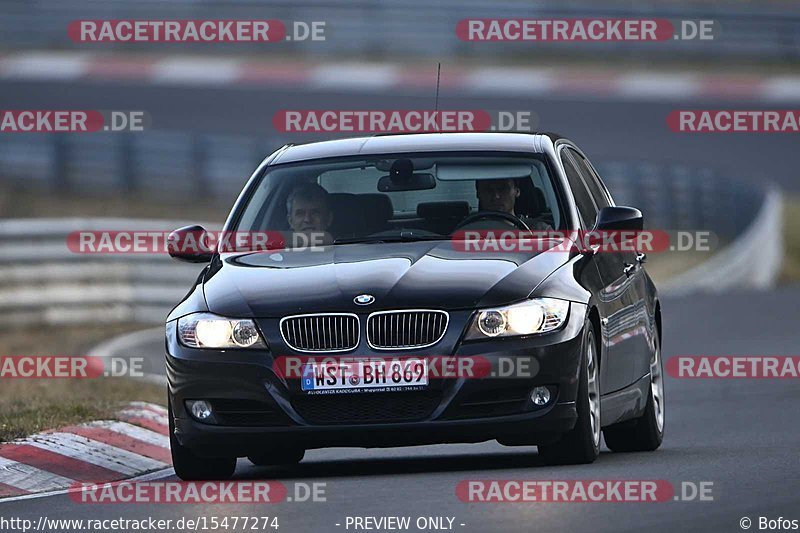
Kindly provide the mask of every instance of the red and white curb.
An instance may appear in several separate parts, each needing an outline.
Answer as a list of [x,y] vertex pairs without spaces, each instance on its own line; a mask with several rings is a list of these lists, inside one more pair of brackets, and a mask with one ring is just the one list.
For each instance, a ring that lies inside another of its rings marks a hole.
[[[43,52],[11,53],[0,57],[0,80],[53,81],[95,81],[144,82],[164,86],[226,86],[279,87],[320,90],[364,92],[386,92],[398,90],[433,90],[436,82],[435,67],[409,66],[380,63],[329,62],[324,64],[271,62],[232,58],[173,56],[146,57],[112,56],[81,52]],[[501,96],[580,96],[588,98],[617,98],[651,100],[680,100],[694,98],[729,100],[741,99],[768,102],[800,102],[800,75],[721,74],[697,72],[666,72],[619,70],[594,71],[572,67],[465,67],[444,65],[441,88],[469,94]]]
[[117,420],[96,421],[49,431],[0,445],[0,498],[17,497],[43,492],[65,490],[79,482],[93,482],[102,483],[126,479],[165,469],[171,465],[169,446],[167,410],[159,405],[134,401],[117,414]]

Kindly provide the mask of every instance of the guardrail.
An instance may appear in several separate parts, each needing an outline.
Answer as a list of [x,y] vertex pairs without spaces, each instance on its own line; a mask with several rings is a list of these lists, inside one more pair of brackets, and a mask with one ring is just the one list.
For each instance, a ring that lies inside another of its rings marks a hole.
[[4,134],[0,146],[0,167],[3,181],[26,188],[38,188],[64,192],[116,192],[155,191],[159,194],[184,193],[199,191],[233,201],[241,186],[244,177],[250,175],[264,157],[285,143],[283,139],[275,137],[260,138],[248,136],[204,134],[155,130],[133,134],[60,134],[34,133],[22,135]]
[[326,42],[293,41],[265,45],[261,43],[170,44],[153,43],[139,46],[122,43],[102,45],[105,50],[126,50],[161,49],[210,53],[251,51],[280,54],[313,54],[315,58],[335,56],[396,57],[402,56],[488,58],[503,56],[531,57],[530,43],[497,42],[477,45],[457,40],[455,25],[461,18],[578,18],[593,17],[622,18],[713,19],[722,26],[721,35],[713,41],[615,42],[593,43],[536,43],[536,58],[549,54],[559,58],[569,54],[597,57],[598,53],[625,56],[659,56],[671,59],[677,53],[701,58],[729,56],[779,60],[796,60],[800,55],[800,14],[792,2],[701,2],[683,1],[661,2],[570,2],[510,0],[447,0],[436,2],[421,0],[354,0],[349,2],[298,0],[267,1],[245,0],[218,1],[174,0],[167,2],[157,0],[86,2],[75,0],[6,0],[0,4],[0,46],[7,48],[38,48],[97,49],[97,45],[74,44],[67,36],[67,25],[75,19],[278,19],[286,21],[325,21]]
[[[67,219],[24,219],[0,220],[0,328],[36,324],[52,325],[62,324],[131,322],[145,324],[160,323],[169,311],[185,295],[202,266],[173,262],[166,254],[94,255],[73,253],[67,246],[67,236],[74,231],[108,230],[148,230],[167,231],[189,223],[182,221],[99,218],[71,218]],[[709,261],[661,286],[663,290],[674,293],[742,287],[762,288],[773,284],[780,270],[782,253],[782,223],[779,192],[773,190],[765,191],[751,184],[728,181],[709,170],[631,162],[608,162],[597,164],[618,203],[641,207],[650,228],[711,230],[729,245],[714,255]],[[206,225],[210,229],[219,229],[214,225]]]
[[745,288],[764,289],[773,285],[780,272],[784,256],[783,237],[783,206],[781,194],[777,189],[770,189],[765,196],[758,214],[750,223],[745,231],[732,243],[700,265],[661,284],[660,290],[679,295],[697,292],[723,292],[728,290]]
[[74,231],[108,230],[138,230],[167,231],[188,224],[184,221],[171,221],[101,218],[69,218],[65,219],[16,219],[0,221],[0,328],[37,324],[45,325],[118,322],[157,323],[186,293],[203,266],[174,262],[164,254],[141,254],[94,256],[73,253],[67,246],[67,236]]
[[[158,195],[180,194],[218,198],[220,202],[232,204],[246,180],[264,157],[286,142],[284,138],[194,134],[184,132],[146,131],[134,135],[103,133],[91,134],[45,134],[5,135],[0,146],[0,167],[3,181],[21,187],[42,189],[51,192],[97,193],[110,192],[121,194],[140,192]],[[753,197],[752,187],[731,181],[711,168],[701,168],[678,164],[646,161],[595,161],[601,174],[619,203],[634,205],[643,210],[651,228],[694,229],[711,227],[722,236],[729,239],[743,230],[745,222],[756,216],[761,190]],[[726,216],[736,211],[737,217]]]

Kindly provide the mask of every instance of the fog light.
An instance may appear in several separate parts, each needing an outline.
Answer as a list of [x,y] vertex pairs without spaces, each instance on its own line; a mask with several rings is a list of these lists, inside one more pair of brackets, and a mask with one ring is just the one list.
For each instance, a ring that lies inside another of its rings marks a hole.
[[209,403],[205,401],[199,400],[201,401],[188,401],[189,409],[192,416],[198,420],[203,421],[209,421],[212,416],[212,409]]
[[531,399],[535,406],[543,406],[549,403],[551,396],[550,390],[546,387],[539,386],[534,388],[531,394]]

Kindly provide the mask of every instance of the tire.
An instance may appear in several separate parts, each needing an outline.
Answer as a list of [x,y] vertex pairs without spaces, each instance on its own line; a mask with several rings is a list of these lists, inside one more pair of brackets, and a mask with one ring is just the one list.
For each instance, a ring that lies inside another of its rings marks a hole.
[[599,455],[601,414],[600,405],[599,372],[599,359],[597,355],[597,348],[594,327],[588,319],[584,325],[581,365],[576,406],[578,416],[575,426],[561,437],[558,441],[552,444],[538,446],[538,452],[547,464],[584,464],[593,463]]
[[660,340],[656,337],[654,350],[651,358],[650,367],[651,383],[647,403],[643,414],[636,419],[607,427],[603,431],[606,444],[608,448],[615,452],[655,451],[662,444],[665,421],[665,401],[663,379],[663,366],[661,354]]
[[266,452],[262,454],[248,456],[248,458],[254,465],[261,466],[269,466],[290,465],[300,463],[304,457],[306,451],[302,448],[283,448],[283,449]]
[[187,448],[179,443],[174,433],[175,432],[173,412],[170,401],[168,408],[170,445],[173,467],[177,476],[181,479],[187,481],[210,480],[222,480],[229,479],[234,473],[236,466],[236,457],[213,458],[201,457],[195,455]]

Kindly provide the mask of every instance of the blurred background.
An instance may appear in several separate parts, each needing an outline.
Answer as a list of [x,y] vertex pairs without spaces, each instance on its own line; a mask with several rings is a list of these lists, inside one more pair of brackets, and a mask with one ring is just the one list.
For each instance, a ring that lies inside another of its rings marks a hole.
[[[271,117],[284,109],[433,109],[438,62],[442,64],[439,109],[482,109],[532,112],[535,130],[560,132],[581,146],[598,168],[618,203],[640,207],[650,228],[713,231],[719,243],[711,253],[685,252],[651,258],[649,269],[667,294],[745,288],[771,291],[800,277],[797,134],[676,134],[667,127],[666,116],[675,109],[788,109],[800,102],[800,5],[792,1],[585,1],[371,0],[337,1],[182,0],[158,1],[4,0],[0,2],[0,104],[3,109],[64,109],[141,110],[148,114],[151,126],[144,132],[67,134],[1,133],[0,138],[0,343],[5,353],[80,353],[119,333],[159,323],[188,288],[200,267],[177,264],[162,256],[85,256],[72,253],[65,246],[65,234],[75,230],[144,228],[169,230],[186,221],[220,225],[242,187],[261,160],[286,142],[309,142],[332,135],[276,132]],[[457,38],[455,25],[464,17],[518,18],[657,18],[714,21],[714,40],[585,43],[469,42]],[[268,43],[75,43],[68,37],[67,24],[78,19],[281,19],[290,29],[292,22],[324,22],[324,40]]]

